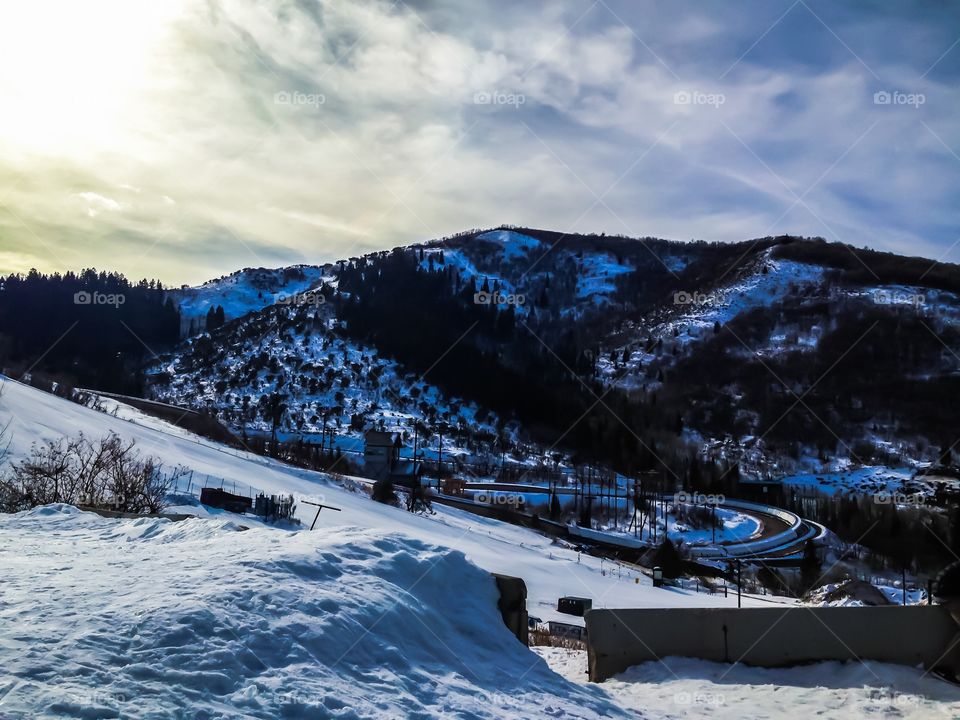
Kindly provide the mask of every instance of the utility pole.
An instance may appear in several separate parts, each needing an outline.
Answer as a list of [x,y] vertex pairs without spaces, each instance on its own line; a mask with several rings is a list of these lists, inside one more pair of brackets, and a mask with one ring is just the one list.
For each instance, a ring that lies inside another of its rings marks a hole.
[[437,470],[438,487],[442,476],[442,450],[443,432],[444,428],[442,422],[439,426],[439,438],[438,461],[438,472]]
[[614,506],[614,527],[615,531],[618,530],[619,516],[618,491],[617,478],[616,473],[614,473],[612,482],[614,487],[612,487],[614,496],[613,498]]
[[653,544],[656,545],[657,543],[657,497],[655,494],[653,497],[653,516],[650,520],[650,529],[653,530]]
[[413,452],[414,468],[416,461],[417,456],[418,436],[418,424],[416,418],[413,419],[414,435]]
[[738,596],[737,595],[738,602],[738,608],[741,608],[741,581],[742,577],[741,573],[742,569],[742,563],[740,559],[737,559],[737,582]]

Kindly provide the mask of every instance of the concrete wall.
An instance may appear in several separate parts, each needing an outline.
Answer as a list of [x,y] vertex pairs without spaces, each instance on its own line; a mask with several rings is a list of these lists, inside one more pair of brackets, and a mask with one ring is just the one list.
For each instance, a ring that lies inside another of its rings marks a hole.
[[676,656],[771,667],[823,660],[874,660],[929,668],[946,666],[956,670],[956,651],[950,648],[960,629],[943,606],[840,607],[817,607],[793,606],[762,608],[656,609],[592,610],[586,614],[590,681],[600,682],[636,664]]

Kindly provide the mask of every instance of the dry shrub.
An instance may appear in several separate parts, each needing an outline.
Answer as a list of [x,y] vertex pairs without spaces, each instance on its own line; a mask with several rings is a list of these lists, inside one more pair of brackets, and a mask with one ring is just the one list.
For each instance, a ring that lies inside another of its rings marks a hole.
[[20,462],[13,462],[4,477],[0,479],[0,511],[16,512],[51,503],[63,503],[104,508],[133,513],[158,513],[165,507],[167,495],[177,476],[185,474],[185,468],[175,467],[172,472],[164,473],[162,463],[151,457],[142,457],[134,441],[124,443],[114,432],[95,442],[81,434],[75,437],[47,441],[33,447],[29,456]]
[[579,640],[555,636],[550,634],[548,630],[542,629],[537,629],[529,631],[528,640],[529,646],[538,646],[555,647],[579,650],[586,650],[586,642]]

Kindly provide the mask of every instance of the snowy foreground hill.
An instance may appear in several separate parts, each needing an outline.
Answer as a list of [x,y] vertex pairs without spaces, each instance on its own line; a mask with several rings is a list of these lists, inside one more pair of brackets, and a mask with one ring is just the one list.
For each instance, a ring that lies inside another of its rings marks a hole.
[[950,717],[960,713],[960,691],[917,670],[878,665],[821,665],[773,672],[668,659],[637,668],[599,686],[585,683],[585,659],[575,651],[523,648],[500,622],[491,570],[524,577],[529,587],[529,613],[549,620],[558,595],[573,594],[592,596],[596,608],[721,604],[724,599],[651,587],[645,577],[576,553],[532,532],[443,507],[427,518],[376,504],[355,483],[289,467],[217,445],[122,406],[114,418],[7,380],[0,398],[0,425],[7,425],[12,459],[21,458],[35,441],[83,433],[95,438],[112,431],[137,442],[142,452],[193,469],[195,480],[207,475],[273,492],[287,492],[342,508],[340,513],[324,511],[315,531],[274,528],[224,512],[176,523],[157,519],[110,520],[66,506],[48,506],[17,515],[0,516],[0,669],[0,717],[303,718],[792,717],[799,711],[827,716]]

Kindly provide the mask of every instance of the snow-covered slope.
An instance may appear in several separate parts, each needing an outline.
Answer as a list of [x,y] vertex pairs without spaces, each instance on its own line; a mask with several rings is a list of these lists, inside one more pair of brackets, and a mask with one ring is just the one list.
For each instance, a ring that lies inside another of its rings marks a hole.
[[185,287],[167,292],[180,309],[182,326],[185,332],[189,331],[192,323],[200,323],[198,330],[203,330],[202,322],[211,308],[222,307],[226,320],[231,320],[273,304],[283,297],[289,297],[312,288],[331,272],[331,266],[294,265],[288,267],[272,269],[262,268],[247,268],[223,277],[211,280],[197,287]]
[[[357,440],[365,429],[379,426],[411,432],[413,419],[432,425],[439,421],[464,432],[495,434],[496,418],[475,404],[444,395],[438,387],[411,373],[370,346],[354,342],[343,334],[330,307],[323,305],[282,304],[247,316],[210,337],[206,334],[186,341],[175,356],[157,367],[170,380],[152,387],[154,398],[213,412],[238,434],[269,433],[272,421],[268,399],[274,393],[282,395],[284,408],[279,426],[281,437],[315,435],[318,443],[322,432],[334,432],[340,441]],[[444,452],[457,453],[457,448],[448,436]]]
[[567,593],[593,597],[595,607],[722,605],[735,600],[651,587],[645,575],[579,554],[533,532],[444,507],[427,517],[380,505],[335,479],[222,447],[128,408],[124,419],[95,411],[6,379],[0,399],[0,424],[7,424],[12,459],[22,458],[33,442],[84,432],[94,438],[113,431],[166,462],[272,492],[287,492],[342,508],[340,513],[324,512],[316,531],[289,532],[228,515],[176,523],[160,520],[109,520],[63,507],[50,507],[15,516],[0,516],[0,566],[5,567],[4,604],[0,609],[0,664],[6,671],[2,712],[103,715],[112,707],[123,716],[175,717],[187,706],[203,717],[396,717],[450,713],[470,717],[541,717],[545,710],[566,718],[621,714],[600,695],[572,688],[547,672],[537,658],[511,641],[495,613],[495,595],[489,576],[477,567],[523,577],[529,586],[529,613],[544,619],[575,620],[555,613],[556,598]]
[[[649,716],[639,690],[575,685],[550,672],[541,659],[514,641],[496,615],[494,585],[485,570],[520,576],[528,583],[530,615],[575,622],[553,611],[557,597],[570,593],[593,598],[595,607],[690,606],[733,604],[737,600],[653,587],[635,571],[577,553],[533,532],[441,507],[434,516],[416,515],[374,503],[351,483],[222,447],[126,407],[123,420],[6,380],[0,398],[0,425],[8,425],[10,455],[22,458],[33,442],[83,432],[95,438],[113,430],[166,462],[273,492],[289,492],[339,507],[342,513],[323,512],[316,530],[287,531],[228,514],[176,523],[158,519],[111,520],[58,505],[0,518],[0,567],[5,568],[0,620],[1,713],[7,717],[363,717],[576,718]],[[728,682],[706,678],[693,685],[704,692],[721,692]],[[834,702],[835,693],[808,693],[814,709]],[[682,714],[706,715],[711,709],[693,705]],[[792,671],[778,671],[778,682],[788,684]],[[676,715],[656,704],[656,715]]]
[[[142,453],[159,457],[168,465],[180,464],[194,471],[198,478],[205,475],[231,482],[273,493],[292,493],[302,499],[320,500],[343,509],[341,513],[322,514],[319,525],[373,528],[385,532],[401,532],[428,543],[462,550],[470,560],[490,571],[522,576],[528,584],[530,613],[545,619],[576,620],[555,613],[556,599],[565,594],[582,594],[595,598],[594,607],[718,606],[732,602],[721,597],[652,588],[648,578],[626,568],[619,573],[607,572],[612,564],[554,544],[553,540],[532,531],[439,505],[434,516],[422,516],[372,502],[366,495],[325,474],[291,467],[264,457],[227,448],[128,407],[124,414],[135,422],[95,411],[7,379],[0,397],[0,427],[9,421],[10,447],[13,458],[24,456],[33,441],[83,433],[96,439],[112,431],[127,439],[136,440]],[[309,508],[302,508],[304,518],[313,519]]]
[[[613,362],[608,358],[609,348],[604,348],[598,363],[601,374],[612,379],[625,388],[643,386],[648,367],[663,361],[662,343],[676,348],[678,357],[693,350],[696,344],[711,336],[716,325],[724,325],[736,317],[759,308],[768,308],[782,304],[786,298],[821,286],[824,274],[822,267],[786,260],[775,260],[768,249],[757,257],[750,270],[729,279],[720,286],[704,291],[696,289],[683,290],[674,294],[672,306],[667,306],[629,344],[612,347],[617,358],[622,358],[626,349],[627,362]],[[817,338],[816,334],[799,343],[799,347],[815,348]],[[661,346],[643,345],[641,337],[660,341]],[[776,345],[775,338],[771,338],[771,345]]]

